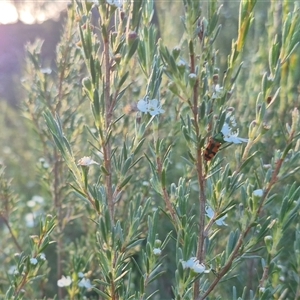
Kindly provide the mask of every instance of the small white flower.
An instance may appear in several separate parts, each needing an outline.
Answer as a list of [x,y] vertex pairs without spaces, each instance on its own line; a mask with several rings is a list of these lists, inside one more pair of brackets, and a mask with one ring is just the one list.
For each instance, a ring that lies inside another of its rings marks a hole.
[[146,113],[150,113],[150,115],[154,116],[165,112],[161,107],[159,101],[156,99],[146,100],[148,99],[142,99],[138,101],[137,108],[142,112]]
[[161,249],[159,248],[154,248],[153,250],[153,254],[157,256],[161,255]]
[[182,68],[186,66],[186,62],[182,59],[180,59],[177,63],[177,67]]
[[207,273],[211,270],[206,270],[205,267],[205,265],[199,262],[199,261],[196,257],[192,257],[187,261],[182,261],[183,268],[186,269],[188,268],[194,271],[194,272],[199,274],[203,273]]
[[17,275],[18,273],[17,266],[15,265],[11,266],[10,267],[7,272],[8,272],[8,274],[12,275],[13,274]]
[[36,265],[38,262],[39,261],[35,258],[30,258],[30,262],[32,265]]
[[83,278],[84,277],[84,273],[83,272],[79,272],[78,275],[79,278]]
[[40,71],[44,74],[50,75],[52,73],[52,69],[48,68],[41,68],[41,70]]
[[190,73],[189,76],[190,79],[197,79],[197,75],[194,73]]
[[28,213],[25,215],[25,219],[26,225],[27,227],[31,228],[35,226],[35,217],[33,213]]
[[78,284],[79,287],[83,287],[87,289],[91,289],[93,286],[90,281],[89,279],[83,278],[82,278],[80,282]]
[[109,5],[114,6],[118,8],[121,8],[123,5],[123,0],[106,0],[106,1]]
[[28,200],[30,201],[27,201],[27,206],[31,208],[35,206],[36,204],[36,202],[32,200]]
[[72,282],[72,278],[71,280],[70,276],[64,277],[66,276],[62,276],[62,278],[57,281],[57,285],[60,287],[65,287],[69,286]]
[[200,274],[204,272],[205,272],[205,268],[204,264],[201,263],[201,265],[198,260],[194,263],[194,264],[191,269],[196,273]]
[[197,260],[197,258],[195,257],[191,257],[188,261],[184,262],[186,261],[182,261],[183,267],[184,269],[188,268],[192,268],[194,264]]
[[226,215],[221,218],[215,221],[215,223],[219,226],[227,226],[227,225],[224,221],[224,219],[228,216]]
[[137,104],[137,108],[142,112],[147,113],[148,111],[148,102],[146,100],[142,99],[140,100],[139,100]]
[[213,86],[213,90],[212,99],[220,98],[223,92],[223,87],[222,87],[218,84],[217,84]]
[[269,169],[273,166],[270,164],[264,164],[263,167],[265,169]]
[[265,292],[265,288],[264,287],[260,287],[259,290],[260,293],[264,293]]
[[149,100],[149,104],[148,108],[149,112],[152,116],[162,113],[166,112],[161,108],[161,107],[158,100],[156,99],[151,99],[153,100]]
[[40,259],[45,261],[46,259],[46,257],[44,253],[41,253],[40,255]]
[[223,91],[223,87],[222,87],[218,84],[216,84],[214,88],[215,92],[218,93],[222,92]]
[[253,191],[253,196],[260,197],[264,196],[263,195],[263,190],[262,189],[258,189]]
[[243,142],[248,142],[248,139],[243,138],[239,137],[238,136],[238,130],[235,131],[235,132],[231,129],[227,123],[224,123],[224,124],[221,131],[222,132],[224,141],[231,143],[237,144],[241,144]]
[[44,198],[40,196],[36,195],[34,195],[31,200],[27,201],[27,206],[29,207],[33,207],[37,204],[43,204],[44,202]]
[[44,202],[44,198],[38,195],[35,195],[32,197],[32,201],[36,202],[34,203],[43,204]]
[[[206,206],[206,214],[210,219],[214,218],[215,213],[214,212],[210,206]],[[228,215],[226,215],[221,218],[218,219],[214,222],[219,226],[227,226],[227,225],[224,221],[227,216]]]
[[84,156],[83,158],[82,156],[82,158],[78,160],[78,165],[85,166],[89,166],[93,164],[95,164],[99,165],[96,161],[92,160],[91,157]]

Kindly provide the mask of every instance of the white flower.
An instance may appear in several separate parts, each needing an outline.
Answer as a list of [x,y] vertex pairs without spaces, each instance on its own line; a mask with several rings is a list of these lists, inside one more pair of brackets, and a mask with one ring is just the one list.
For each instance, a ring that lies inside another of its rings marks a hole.
[[10,267],[7,272],[8,272],[8,274],[12,275],[13,274],[17,275],[18,274],[18,270],[16,265],[12,265],[14,266],[10,266]]
[[50,75],[52,73],[52,69],[48,68],[41,68],[41,70],[40,71],[44,74]]
[[84,277],[84,273],[83,272],[79,272],[78,275],[79,278],[83,278]]
[[138,101],[137,108],[142,112],[146,113],[150,113],[150,115],[154,116],[165,112],[161,107],[159,101],[156,99],[146,100],[148,99],[142,99]]
[[69,286],[72,282],[72,278],[71,280],[70,276],[64,277],[66,276],[62,276],[62,278],[57,281],[57,285],[60,287],[65,287]]
[[192,267],[191,269],[196,273],[200,274],[204,272],[205,272],[205,268],[204,264],[200,264],[199,261],[196,261]]
[[28,213],[25,215],[25,219],[26,225],[27,227],[31,228],[35,226],[35,214],[33,213]]
[[[210,219],[214,218],[215,213],[214,212],[210,206],[206,206],[206,214]],[[219,226],[227,226],[227,225],[224,221],[227,216],[227,215],[224,216],[215,221],[215,223]]]
[[190,73],[189,76],[189,78],[194,80],[197,79],[197,75],[194,73]]
[[253,196],[260,197],[264,196],[263,195],[263,190],[262,189],[258,189],[253,191]]
[[187,261],[182,261],[182,264],[184,269],[188,268],[192,268],[195,262],[196,260],[197,262],[197,258],[196,257],[192,257]]
[[213,86],[213,90],[212,99],[220,98],[223,92],[223,87],[222,87],[218,84],[217,84]]
[[45,261],[46,259],[46,257],[44,253],[41,253],[40,255],[40,259]]
[[29,207],[33,207],[37,204],[43,204],[44,202],[44,198],[40,196],[36,195],[34,195],[31,200],[27,201],[27,206]]
[[241,144],[243,142],[248,142],[248,139],[243,138],[239,137],[238,136],[238,129],[235,131],[232,130],[227,123],[224,123],[224,124],[221,131],[222,132],[224,141],[231,143],[237,144]]
[[154,248],[153,250],[153,254],[157,256],[161,255],[161,249],[159,248]]
[[183,268],[186,269],[188,268],[194,271],[194,272],[199,274],[203,273],[207,273],[211,270],[205,270],[205,265],[199,262],[199,261],[196,257],[192,257],[187,261],[182,261]]
[[83,158],[82,156],[82,158],[78,160],[78,165],[85,166],[89,166],[93,164],[95,164],[99,165],[96,161],[92,160],[91,157],[84,156]]
[[260,293],[264,293],[265,292],[265,288],[264,287],[260,287],[259,290]]
[[30,258],[30,262],[32,265],[36,265],[38,262],[39,261],[35,258]]
[[78,284],[79,287],[83,287],[87,289],[91,289],[93,286],[90,281],[89,279],[83,278],[82,278],[80,282]]
[[177,67],[182,68],[186,66],[186,62],[182,59],[180,59],[177,63]]
[[123,0],[106,0],[106,1],[109,5],[114,6],[118,8],[121,8],[123,5]]

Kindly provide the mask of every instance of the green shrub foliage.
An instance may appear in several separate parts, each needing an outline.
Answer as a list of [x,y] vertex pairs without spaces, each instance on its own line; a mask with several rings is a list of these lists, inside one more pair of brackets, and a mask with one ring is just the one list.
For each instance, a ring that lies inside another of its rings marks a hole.
[[[296,2],[272,1],[269,6],[253,0],[236,2],[198,1],[187,0],[170,2],[147,0],[126,1],[116,0],[98,0],[97,3],[76,0],[68,8],[68,16],[57,52],[56,67],[46,68],[41,58],[41,41],[28,46],[23,82],[27,95],[23,102],[23,113],[29,133],[24,144],[32,146],[31,164],[25,162],[31,172],[36,174],[32,192],[13,185],[1,168],[1,228],[1,299],[154,299],[158,300],[179,299],[300,299],[300,240],[299,217],[300,193],[299,161],[300,157],[298,95],[299,70],[300,12]],[[2,163],[12,175],[8,156]]]

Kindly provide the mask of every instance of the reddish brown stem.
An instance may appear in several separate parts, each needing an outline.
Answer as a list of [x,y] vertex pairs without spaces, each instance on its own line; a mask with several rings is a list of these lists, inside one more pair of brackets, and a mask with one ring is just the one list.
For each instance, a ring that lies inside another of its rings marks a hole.
[[[109,39],[108,36],[104,38],[104,46],[105,80],[104,96],[105,106],[105,119],[106,139],[110,138],[109,137],[109,129],[111,124],[112,118],[112,111],[110,95],[110,89],[111,91],[110,82],[111,69],[110,66]],[[114,223],[114,204],[112,186],[111,151],[111,144],[109,140],[104,140],[106,141],[102,141],[103,145],[103,152],[105,169],[106,169],[108,173],[106,176],[105,182],[106,186],[107,198],[109,209],[112,226]]]

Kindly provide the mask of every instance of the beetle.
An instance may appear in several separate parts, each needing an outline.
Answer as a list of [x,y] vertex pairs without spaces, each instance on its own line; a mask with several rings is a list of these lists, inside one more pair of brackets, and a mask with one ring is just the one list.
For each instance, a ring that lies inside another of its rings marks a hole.
[[220,132],[214,136],[209,138],[208,144],[207,144],[203,154],[206,161],[211,161],[215,156],[219,150],[221,146],[224,141],[223,138],[223,134]]

